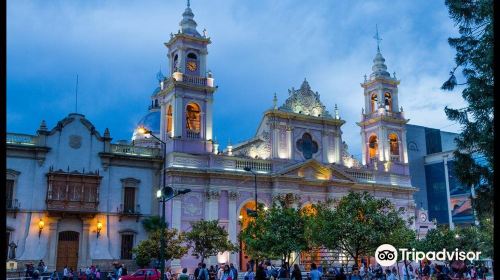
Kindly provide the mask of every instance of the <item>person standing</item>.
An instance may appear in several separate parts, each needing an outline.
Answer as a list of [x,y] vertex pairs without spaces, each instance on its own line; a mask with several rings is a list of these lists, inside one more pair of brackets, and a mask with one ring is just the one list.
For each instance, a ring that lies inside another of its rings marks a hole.
[[362,277],[361,277],[358,269],[355,269],[349,277],[349,280],[362,280]]
[[394,275],[390,269],[386,269],[386,279],[389,280],[396,280]]
[[211,265],[209,271],[208,270],[209,276],[209,280],[216,280],[216,271],[213,265]]
[[179,275],[178,280],[189,280],[189,275],[187,273],[187,268],[183,268],[182,271],[183,272]]
[[265,270],[264,272],[264,268],[263,264],[259,264],[256,269],[255,278],[255,280],[266,280],[266,276],[267,277]]
[[209,273],[206,267],[206,264],[204,263],[202,263],[202,266],[199,272],[198,277],[199,280],[209,280]]
[[194,272],[194,274],[195,280],[198,280],[199,272],[201,270],[202,264],[200,263],[198,263],[198,265]]
[[294,264],[292,273],[291,278],[291,280],[302,280],[302,273],[298,264]]
[[231,270],[229,266],[229,265],[225,264],[224,267],[222,275],[220,280],[233,280],[234,278],[233,272]]
[[233,275],[233,280],[238,280],[238,270],[234,267],[233,263],[230,263],[230,270],[232,271]]
[[63,280],[68,280],[69,278],[69,271],[67,265],[65,265],[63,271]]
[[222,278],[223,273],[224,271],[224,267],[221,265],[218,270],[217,273],[217,280],[221,280]]
[[[311,264],[310,279],[313,280],[320,280],[322,275],[320,271],[319,272],[315,263],[313,263]],[[346,279],[342,279],[340,280],[344,280]],[[343,269],[340,270],[343,271]]]

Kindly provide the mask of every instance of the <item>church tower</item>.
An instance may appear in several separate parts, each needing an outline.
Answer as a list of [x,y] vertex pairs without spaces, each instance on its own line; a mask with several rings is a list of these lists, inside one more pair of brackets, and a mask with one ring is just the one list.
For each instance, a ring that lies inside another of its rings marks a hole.
[[167,152],[173,151],[200,154],[212,152],[212,109],[213,95],[216,89],[211,73],[207,68],[207,47],[211,42],[204,29],[202,36],[196,29],[197,24],[194,20],[194,15],[188,2],[180,23],[180,28],[176,34],[170,34],[170,39],[165,45],[168,50],[167,54],[170,75],[160,82],[161,91],[157,94],[161,107],[161,137],[167,144]]
[[[377,43],[377,53],[373,61],[372,72],[368,79],[365,74],[365,79],[361,86],[364,90],[364,107],[362,111],[361,121],[357,123],[361,128],[362,148],[362,164],[371,168],[403,174],[408,174],[408,157],[406,145],[406,134],[405,125],[409,120],[405,119],[402,107],[399,107],[398,100],[398,86],[400,82],[396,77],[394,72],[392,78],[387,69],[384,58]],[[380,41],[377,29],[376,40]]]

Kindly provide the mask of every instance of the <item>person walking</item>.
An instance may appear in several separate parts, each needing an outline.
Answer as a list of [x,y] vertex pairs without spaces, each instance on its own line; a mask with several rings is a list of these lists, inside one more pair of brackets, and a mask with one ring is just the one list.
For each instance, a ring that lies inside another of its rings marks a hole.
[[230,267],[229,265],[231,272],[232,270],[233,275],[233,279],[236,280],[238,280],[238,270],[234,267],[233,263],[230,263]]
[[228,264],[224,265],[223,272],[220,280],[233,280],[234,278],[233,272],[231,270],[229,266],[230,265],[226,265]]
[[291,278],[291,280],[302,280],[302,273],[298,264],[294,264],[292,273]]
[[263,264],[259,264],[256,269],[255,278],[255,280],[266,280],[267,275],[266,274]]
[[216,280],[216,271],[213,265],[211,265],[209,271],[208,269],[209,276],[209,280]]
[[202,265],[201,261],[199,264],[198,262],[198,265],[194,272],[194,276],[195,280],[198,280],[199,272],[201,269]]
[[[322,275],[322,273],[317,269],[317,265],[314,263],[311,264],[310,279],[313,280],[320,280]],[[340,280],[344,280],[346,279],[342,279]]]

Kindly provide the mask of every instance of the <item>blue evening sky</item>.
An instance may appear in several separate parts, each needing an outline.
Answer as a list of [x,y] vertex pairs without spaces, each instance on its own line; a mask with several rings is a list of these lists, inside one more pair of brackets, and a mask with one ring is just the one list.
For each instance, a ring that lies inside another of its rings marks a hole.
[[[343,138],[352,154],[360,155],[359,127],[354,123],[360,119],[363,96],[361,85],[364,74],[370,74],[373,59],[376,53],[375,24],[378,24],[382,39],[380,47],[390,73],[401,79],[399,101],[411,123],[456,132],[460,127],[447,120],[443,110],[445,106],[461,108],[465,105],[459,92],[444,92],[439,89],[453,66],[454,50],[447,44],[447,38],[457,34],[443,1],[430,0],[414,1],[378,1],[277,0],[273,1],[211,0],[192,0],[191,5],[200,33],[205,28],[213,43],[209,46],[208,67],[213,73],[219,88],[215,94],[214,111],[214,134],[223,147],[229,137],[234,144],[253,136],[264,111],[272,106],[273,93],[277,93],[279,105],[283,103],[291,87],[298,88],[306,77],[314,91],[318,91],[329,112],[338,103],[341,118],[345,119]],[[96,127],[101,134],[107,126],[114,140],[130,139],[134,127],[147,110],[153,90],[157,87],[156,74],[160,67],[166,75],[166,48],[163,44],[176,31],[186,4],[184,0],[33,1],[7,0],[7,132],[35,134],[41,121],[46,120],[49,130],[75,109],[75,82],[77,72],[79,76],[78,112],[84,114]]]

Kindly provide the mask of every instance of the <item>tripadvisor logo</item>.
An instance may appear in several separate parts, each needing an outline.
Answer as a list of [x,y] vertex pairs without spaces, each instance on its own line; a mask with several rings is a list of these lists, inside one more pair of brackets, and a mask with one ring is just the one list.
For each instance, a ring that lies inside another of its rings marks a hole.
[[398,255],[400,256],[400,260],[415,261],[420,261],[425,259],[433,261],[436,260],[440,261],[467,260],[471,261],[478,260],[481,253],[480,251],[473,252],[473,251],[466,252],[464,251],[459,251],[458,248],[452,251],[449,251],[445,249],[438,251],[428,251],[430,252],[416,251],[413,247],[411,250],[406,248],[399,248],[399,252],[395,247],[389,244],[382,244],[377,248],[375,252],[375,256],[376,262],[382,266],[391,266],[395,264],[398,259]]

